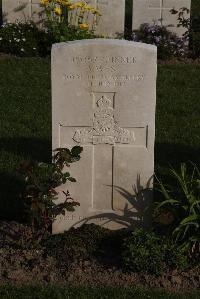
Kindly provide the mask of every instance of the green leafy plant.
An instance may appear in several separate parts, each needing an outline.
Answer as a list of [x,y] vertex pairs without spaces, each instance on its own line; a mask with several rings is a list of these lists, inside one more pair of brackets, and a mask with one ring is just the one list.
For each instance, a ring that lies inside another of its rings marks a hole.
[[62,191],[65,197],[65,201],[56,205],[55,201],[58,195],[57,188],[68,181],[71,182],[76,182],[75,178],[71,177],[69,172],[65,172],[65,167],[69,167],[71,163],[75,162],[80,160],[80,155],[82,151],[82,147],[76,146],[70,150],[66,148],[59,148],[54,151],[53,159],[52,163],[40,163],[36,162],[24,163],[20,168],[20,172],[24,178],[25,186],[24,190],[21,195],[25,202],[29,216],[30,221],[34,229],[38,229],[42,227],[47,230],[57,215],[61,214],[65,214],[65,210],[73,212],[76,206],[81,205],[72,199],[68,191]]
[[171,12],[172,14],[177,15],[178,25],[178,27],[182,27],[186,29],[184,34],[183,35],[185,42],[189,44],[189,55],[194,59],[199,58],[200,56],[200,13],[196,14],[185,7],[183,7],[178,10],[172,9]]
[[50,54],[52,42],[52,36],[47,32],[43,30],[38,28],[33,22],[22,23],[10,24],[10,23],[0,26],[0,52],[11,54],[24,57],[31,56],[45,56]]
[[132,235],[124,240],[122,252],[122,260],[125,267],[130,270],[136,272],[140,272],[152,274],[159,275],[169,270],[178,268],[183,270],[187,265],[187,259],[170,241],[165,239],[151,231],[146,231],[143,229],[136,229],[132,234]]
[[72,228],[68,231],[67,231],[62,234],[48,236],[48,237],[43,239],[42,244],[48,251],[49,255],[52,255],[56,257],[60,260],[62,260],[62,256],[65,264],[67,259],[70,263],[70,261],[81,257],[81,259],[86,258],[90,258],[96,254],[99,251],[104,239],[110,239],[110,231],[97,225],[93,224],[85,224],[78,228]]
[[161,59],[165,60],[171,58],[175,56],[177,57],[185,55],[185,51],[184,42],[181,38],[179,38],[173,33],[168,30],[165,26],[161,26],[156,24],[153,24],[153,25],[145,23],[140,26],[139,30],[134,30],[131,36],[131,40],[138,42],[144,42],[144,43],[156,45],[158,49],[158,58]]
[[61,23],[55,21],[45,22],[45,29],[41,29],[37,27],[35,23],[27,23],[5,24],[0,27],[0,52],[14,55],[22,57],[41,57],[45,56],[50,55],[52,44],[61,42],[77,40],[84,39],[88,39],[95,38],[95,34],[87,29],[83,30],[78,27]]
[[65,23],[65,25],[69,25],[76,26],[83,30],[88,29],[94,30],[96,27],[99,21],[101,14],[99,10],[94,7],[90,5],[89,5],[87,1],[80,1],[60,0],[41,0],[40,3],[44,10],[43,12],[45,16],[45,21],[55,21],[61,23]]
[[78,27],[71,25],[66,25],[65,23],[61,23],[54,21],[50,21],[52,22],[47,22],[45,23],[46,29],[49,35],[52,37],[53,43],[57,43],[61,42],[77,40],[86,39],[90,39],[95,38],[95,34],[91,31],[89,30],[83,30]]
[[194,257],[199,256],[200,252],[200,183],[200,172],[197,166],[192,164],[192,170],[190,173],[185,163],[181,164],[180,172],[175,171],[172,167],[170,170],[170,174],[175,183],[176,184],[170,185],[164,185],[157,177],[158,186],[158,190],[163,196],[162,200],[155,202],[155,215],[157,216],[163,213],[171,213],[171,219],[170,223],[168,223],[170,235],[175,243],[180,246],[181,249],[188,252],[190,257]]
[[95,7],[89,5],[84,1],[74,1],[72,2],[68,0],[41,0],[41,5],[44,9],[43,14],[44,14],[43,25],[46,30],[53,38],[54,43],[57,42],[62,42],[75,40],[95,38],[94,31],[96,27],[101,14]]

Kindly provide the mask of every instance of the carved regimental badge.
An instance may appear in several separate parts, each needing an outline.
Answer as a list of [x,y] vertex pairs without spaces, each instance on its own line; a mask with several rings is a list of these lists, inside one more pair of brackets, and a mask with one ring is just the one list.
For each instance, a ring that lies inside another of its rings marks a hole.
[[114,145],[115,143],[128,144],[133,143],[135,140],[134,132],[130,132],[130,131],[124,128],[119,127],[115,119],[114,114],[114,110],[111,106],[112,102],[107,96],[102,96],[96,103],[96,109],[94,112],[93,124],[93,128],[89,129],[85,129],[77,130],[74,135],[73,140],[78,143],[83,144],[89,143],[96,144],[109,144]]

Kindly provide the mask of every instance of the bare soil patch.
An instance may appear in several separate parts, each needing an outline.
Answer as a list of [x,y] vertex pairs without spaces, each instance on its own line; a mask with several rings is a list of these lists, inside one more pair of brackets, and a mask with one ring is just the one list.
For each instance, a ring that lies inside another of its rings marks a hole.
[[[53,237],[49,235],[44,242],[33,240],[30,228],[24,225],[13,222],[9,223],[5,222],[0,222],[0,285],[8,284],[17,285],[39,283],[45,284],[52,283],[61,285],[66,283],[75,286],[85,285],[100,286],[118,286],[125,287],[136,286],[145,287],[162,288],[174,291],[192,291],[200,289],[200,267],[196,267],[183,272],[175,270],[164,274],[160,276],[148,275],[144,273],[135,273],[125,271],[121,265],[117,243],[120,236],[108,230],[103,231],[103,238],[100,234],[100,230],[96,234],[96,241],[90,241],[86,247],[84,244],[84,239],[80,239],[81,234],[88,238],[92,238],[91,233],[96,227],[91,225],[88,229],[82,228],[66,233],[62,236],[63,240],[59,240],[60,236]],[[90,246],[94,248],[98,242],[104,245],[98,249],[94,255]],[[75,242],[72,246],[68,244]],[[70,239],[75,241],[69,241]]]

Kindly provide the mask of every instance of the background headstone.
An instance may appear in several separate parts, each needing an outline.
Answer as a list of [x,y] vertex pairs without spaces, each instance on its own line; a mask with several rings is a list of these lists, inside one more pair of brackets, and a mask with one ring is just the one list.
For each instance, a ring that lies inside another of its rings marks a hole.
[[171,14],[170,10],[174,8],[175,10],[179,10],[180,8],[185,7],[191,10],[191,0],[133,0],[133,24],[132,28],[135,30],[139,29],[140,25],[144,23],[155,24],[166,26],[170,26],[167,29],[173,32],[180,36],[187,30],[182,27],[177,27],[178,22],[177,18],[178,18],[177,14],[175,15]]
[[73,198],[81,203],[74,213],[67,212],[65,216],[58,216],[53,225],[53,233],[59,233],[72,227],[91,222],[113,229],[132,226],[138,221],[147,222],[149,221],[141,216],[151,198],[151,191],[147,188],[152,186],[152,178],[154,171],[154,145],[155,123],[156,87],[156,63],[157,55],[155,46],[121,40],[94,39],[55,44],[52,50],[52,99],[53,149],[60,147],[66,147],[70,148],[75,145],[80,145],[84,147],[81,160],[70,167],[70,173],[77,179],[77,183],[69,183],[59,189],[59,201],[63,201],[62,191],[68,190]]
[[[99,9],[102,15],[101,17],[97,17],[98,23],[98,24],[95,31],[96,34],[105,36],[106,37],[116,37],[120,35],[120,36],[124,34],[125,14],[125,0],[86,0],[85,2],[94,7],[97,9]],[[89,18],[89,23],[94,18],[90,17],[92,18]]]
[[96,33],[111,37],[116,37],[120,35],[123,35],[124,31],[125,17],[125,0],[96,0],[96,4],[97,8],[101,11],[102,15],[99,22],[98,26],[96,30]]
[[38,14],[42,12],[42,8],[40,5],[40,0],[2,0],[2,4],[3,22],[5,23],[9,22],[10,23],[15,23],[16,21],[20,22],[24,22],[30,20],[34,20],[32,21],[38,22],[42,19],[41,18]]

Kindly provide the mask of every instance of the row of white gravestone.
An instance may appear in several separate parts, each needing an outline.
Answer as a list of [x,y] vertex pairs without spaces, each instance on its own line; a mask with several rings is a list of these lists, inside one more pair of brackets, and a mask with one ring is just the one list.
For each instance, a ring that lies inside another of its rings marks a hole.
[[[181,27],[177,27],[178,22],[177,19],[177,15],[171,14],[170,10],[173,8],[177,10],[183,7],[190,9],[191,5],[191,0],[133,0],[133,19],[132,26],[133,30],[138,29],[142,23],[146,23],[155,24],[153,23],[169,26],[169,30],[170,30],[176,33],[180,36],[185,32],[185,29]],[[101,12],[102,16],[96,30],[96,33],[111,37],[115,37],[124,33],[125,13],[125,0],[85,0],[90,4],[98,8]],[[40,20],[39,13],[43,10],[40,6],[40,0],[2,0],[2,4],[3,18],[4,22],[14,22],[17,20],[22,21],[30,19],[36,21]]]
[[[111,37],[113,37],[123,33],[124,29],[125,15],[125,0],[87,0],[83,1],[91,5],[100,10],[102,16],[99,20],[98,25],[95,30],[96,34],[99,34]],[[44,8],[40,4],[40,0],[2,0],[2,4],[3,20],[4,23],[8,22],[12,23],[18,21],[23,22],[27,20],[32,20],[36,22],[40,22],[44,16],[43,11],[44,13]],[[72,3],[78,1],[71,0]]]
[[58,203],[64,200],[62,191],[69,190],[71,196],[81,204],[74,212],[68,212],[64,215],[58,216],[53,225],[53,233],[60,233],[72,227],[76,227],[84,223],[94,223],[112,229],[126,228],[139,224],[148,225],[150,220],[145,210],[152,199],[152,179],[154,171],[154,150],[155,124],[157,51],[155,46],[116,39],[94,39],[55,44],[52,50],[52,131],[53,141],[52,148],[66,147],[71,148],[76,145],[83,146],[83,151],[81,160],[70,167],[70,173],[77,179],[77,183],[68,183],[58,189]]

